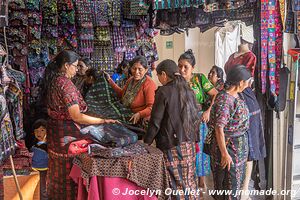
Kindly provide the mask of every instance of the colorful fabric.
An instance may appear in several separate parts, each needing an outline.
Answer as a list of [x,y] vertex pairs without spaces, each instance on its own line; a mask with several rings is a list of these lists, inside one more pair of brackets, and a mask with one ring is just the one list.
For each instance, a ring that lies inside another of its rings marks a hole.
[[116,53],[117,52],[124,52],[126,51],[125,36],[123,29],[119,27],[112,27],[111,32],[112,37],[113,41],[113,47]]
[[44,78],[45,71],[45,67],[41,67],[39,68],[30,68],[29,71],[31,83],[34,85],[37,85],[38,84],[40,80]]
[[276,15],[276,0],[270,0],[268,4],[268,9],[269,13],[268,20],[268,57],[269,69],[268,73],[270,86],[270,90],[273,96],[276,96],[276,84],[275,80],[276,72],[276,23],[275,19]]
[[248,132],[249,152],[249,160],[260,160],[266,157],[266,149],[264,135],[263,122],[261,114],[261,111],[254,92],[253,92],[251,88],[247,88],[243,91],[242,95],[249,111],[249,128]]
[[[221,164],[221,154],[216,141],[214,142],[212,147],[211,164],[211,168],[213,173],[214,187],[215,190],[231,190],[233,194],[237,194],[236,192],[242,189],[242,186],[244,181],[246,169],[246,165],[248,156],[248,138],[247,133],[244,134],[237,137],[231,137],[227,142],[226,148],[228,152],[232,159],[233,163],[230,167],[230,171],[228,171],[227,166],[224,170]],[[215,195],[214,198],[218,200],[224,200],[222,199],[231,200],[236,200],[240,199],[240,196],[228,195],[218,195],[220,196]]]
[[108,18],[110,23],[114,26],[120,26],[121,24],[121,1],[108,1]]
[[108,1],[104,0],[94,0],[93,3],[93,7],[95,8],[91,10],[95,11],[93,13],[93,25],[97,27],[98,26],[109,26],[108,11]]
[[[195,157],[196,152],[194,143],[183,143],[180,145],[172,148],[164,153],[164,158],[170,179],[170,184],[171,188],[175,191],[185,191],[189,188],[191,190],[197,191],[198,185],[198,180],[196,175],[195,164]],[[184,195],[177,194],[171,197],[178,200],[193,199],[197,199],[200,197],[195,194]]]
[[[6,70],[8,77],[10,77],[17,81],[18,85],[21,86],[25,83],[26,79],[24,73],[23,73],[20,71],[13,69],[6,69]],[[21,89],[23,89],[22,87]]]
[[275,77],[275,93],[278,97],[279,94],[280,82],[279,78],[280,76],[281,63],[282,61],[283,39],[283,31],[282,31],[284,26],[283,25],[282,16],[280,16],[281,9],[280,4],[281,0],[277,0],[279,1],[276,1],[275,20],[276,27],[275,30],[275,40],[276,38],[275,49],[276,66]]
[[[158,149],[143,143],[139,143],[150,153],[128,157],[112,158],[108,159],[99,157],[91,157],[85,154],[80,155],[76,156],[73,162],[76,165],[81,169],[81,177],[87,182],[86,188],[89,189],[90,178],[96,176],[104,176],[125,178],[143,188],[148,188],[153,191],[157,190],[164,191],[169,187],[169,182],[165,165],[163,153]],[[162,192],[158,197],[159,200],[167,199],[164,192]]]
[[[13,160],[15,169],[18,173],[22,174],[26,174],[28,175],[32,171],[31,167],[31,163],[32,153],[29,152],[25,145],[25,141],[23,140],[21,140],[17,142],[18,144],[14,155],[13,156]],[[4,171],[4,173],[8,174],[12,172],[11,164],[9,160],[7,160],[7,161],[3,163],[2,167]]]
[[[198,177],[210,175],[210,159],[209,155],[205,154],[203,151],[204,143],[206,136],[208,132],[208,128],[206,123],[201,122],[200,124],[199,133],[200,142],[199,142],[195,145],[198,145],[199,151],[196,152],[196,173]],[[203,112],[200,112],[199,114],[201,118],[201,116]]]
[[17,146],[13,132],[13,127],[10,116],[8,110],[8,105],[5,97],[4,90],[4,89],[1,85],[0,90],[0,139],[0,167],[3,163],[9,156],[14,154],[16,149],[16,144]]
[[279,0],[279,7],[280,11],[281,21],[283,25],[283,28],[285,26],[284,21],[285,23],[285,0]]
[[174,9],[178,8],[193,7],[197,7],[204,4],[206,2],[203,0],[186,0],[182,1],[168,0],[155,0],[154,2],[155,8],[156,10],[165,9]]
[[108,147],[124,147],[137,142],[138,138],[136,134],[125,127],[121,125],[117,124],[105,124],[103,125],[92,125],[85,127],[80,130],[80,133],[86,137],[88,137],[95,142],[101,145]]
[[76,0],[75,2],[75,6],[77,19],[76,24],[77,22],[77,27],[79,28],[78,32],[79,38],[78,37],[79,43],[79,50],[80,54],[85,55],[86,55],[92,52],[93,50],[94,31],[93,26],[93,18],[92,10],[93,12],[92,6],[93,4],[91,0]]
[[261,64],[260,77],[261,81],[262,93],[264,94],[266,93],[267,81],[268,60],[268,18],[269,20],[268,0],[262,0],[261,3]]
[[245,133],[249,128],[249,111],[243,99],[239,97],[236,98],[230,95],[225,91],[221,91],[217,96],[211,112],[212,113],[210,121],[210,127],[214,128],[215,127],[223,127],[224,129],[225,138],[234,137],[245,134]]
[[96,44],[95,43],[94,50],[91,55],[91,59],[93,68],[97,70],[98,73],[105,71],[109,73],[114,71],[114,52],[111,46],[104,46],[101,44]]
[[89,155],[92,156],[99,156],[105,158],[111,158],[126,157],[130,157],[143,154],[148,153],[144,146],[139,143],[134,143],[136,144],[131,144],[127,146],[123,147],[113,148],[108,148],[98,144],[90,144],[88,148]]
[[16,140],[20,140],[24,138],[26,134],[23,129],[23,93],[20,87],[16,81],[11,81],[9,84],[5,94],[8,108],[12,123],[13,128],[13,132]]
[[194,92],[196,96],[197,103],[202,104],[206,103],[206,102],[209,98],[208,94],[207,94],[210,90],[214,88],[213,84],[208,80],[204,74],[194,74],[190,82],[190,86],[191,88]]
[[72,163],[73,158],[72,157],[67,155],[68,154],[59,154],[50,150],[49,151],[49,167],[47,179],[47,189],[48,197],[49,199],[62,200],[72,200],[76,199],[77,195],[77,187],[75,183],[69,175],[71,171]]
[[53,1],[43,0],[42,5],[42,13],[43,17],[42,30],[42,35],[43,41],[44,41],[48,44],[49,52],[52,55],[54,55],[58,52],[57,48],[58,28],[58,10],[56,1]]
[[285,23],[285,32],[288,33],[295,33],[295,15],[292,8],[292,0],[289,0],[287,4],[287,11]]
[[109,84],[105,78],[103,74],[101,76],[97,78],[97,82],[92,86],[86,95],[86,99],[85,100],[88,106],[88,113],[101,117],[106,117],[112,119],[116,119],[123,122],[128,122],[132,115],[133,115],[132,111],[121,104],[118,98]]
[[75,11],[73,1],[69,0],[63,0],[58,2],[57,3],[57,7],[59,16],[58,17],[59,21],[58,30],[58,46],[62,49],[77,49],[78,45],[77,36],[77,31],[75,25]]

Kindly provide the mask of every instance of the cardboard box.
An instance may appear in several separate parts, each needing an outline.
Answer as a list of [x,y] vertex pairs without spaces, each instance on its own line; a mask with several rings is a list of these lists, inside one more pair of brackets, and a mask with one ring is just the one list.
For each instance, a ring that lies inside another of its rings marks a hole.
[[[30,175],[26,176],[17,176],[20,186],[23,198],[23,200],[40,200],[40,181],[39,172],[32,172]],[[19,197],[13,176],[4,176],[4,200],[19,200]]]

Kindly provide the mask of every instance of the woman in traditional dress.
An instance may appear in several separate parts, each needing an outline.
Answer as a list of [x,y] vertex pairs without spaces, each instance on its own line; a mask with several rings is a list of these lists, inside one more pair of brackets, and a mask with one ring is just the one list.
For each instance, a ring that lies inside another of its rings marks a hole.
[[148,120],[150,116],[152,108],[154,101],[155,91],[157,87],[154,81],[147,75],[148,69],[148,64],[146,58],[142,56],[137,56],[130,62],[132,77],[128,80],[123,88],[120,88],[108,75],[107,78],[110,84],[114,90],[120,98],[123,104],[127,107],[131,108],[134,114],[130,120],[133,124],[137,124],[141,119]]
[[248,87],[251,80],[251,75],[247,69],[242,65],[236,66],[229,71],[225,85],[225,89],[217,95],[213,108],[209,127],[212,135],[211,148],[211,164],[214,182],[214,188],[217,190],[232,190],[232,195],[223,195],[215,196],[215,199],[226,200],[240,199],[240,196],[235,196],[236,192],[242,189],[243,181],[245,177],[246,165],[249,149],[247,132],[249,128],[249,112],[247,106],[239,93],[241,93],[244,89]]
[[[180,75],[179,70],[175,62],[171,60],[163,60],[156,69],[158,78],[163,86],[157,90],[149,124],[149,127],[144,139],[144,143],[151,144],[155,138],[157,148],[164,152],[164,157],[170,177],[170,185],[174,192],[179,192],[183,189],[184,193],[186,189],[196,192],[198,183],[195,167],[195,155],[196,157],[195,142],[199,139],[198,135],[199,121],[197,103],[193,92],[183,77]],[[185,199],[198,199],[199,196],[187,192],[184,194],[174,194],[173,198],[178,200]]]
[[199,185],[201,188],[205,188],[204,177],[210,174],[210,165],[209,156],[203,153],[203,143],[208,131],[207,124],[209,121],[211,108],[213,104],[215,96],[218,92],[211,83],[205,76],[204,74],[193,74],[195,67],[196,63],[194,55],[192,50],[188,50],[179,57],[178,63],[179,69],[181,74],[186,80],[189,84],[191,88],[195,93],[198,104],[199,110],[199,114],[201,118],[202,122],[200,125],[199,135],[200,133],[200,142],[196,145],[197,149],[196,164],[197,175],[199,178]]
[[211,69],[208,75],[208,78],[209,80],[219,92],[223,90],[224,88],[224,74],[223,69],[214,65]]
[[87,110],[87,106],[78,90],[71,80],[71,78],[75,76],[78,69],[78,61],[79,57],[74,51],[64,50],[57,55],[49,64],[46,69],[44,84],[45,88],[44,89],[48,113],[49,117],[47,131],[49,161],[49,165],[47,185],[47,190],[49,199],[62,200],[71,200],[76,199],[76,195],[77,191],[74,183],[69,176],[74,155],[68,153],[69,144],[74,141],[80,140],[81,135],[75,123],[87,125],[109,123],[115,123],[115,120],[97,118],[86,115],[83,113]]

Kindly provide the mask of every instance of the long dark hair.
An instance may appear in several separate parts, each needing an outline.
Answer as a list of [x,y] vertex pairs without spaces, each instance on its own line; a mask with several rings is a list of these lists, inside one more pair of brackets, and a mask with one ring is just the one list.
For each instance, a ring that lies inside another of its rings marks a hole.
[[189,86],[186,80],[179,74],[179,70],[177,64],[172,60],[167,59],[163,61],[158,65],[156,70],[158,74],[162,74],[163,70],[167,75],[168,77],[173,80],[179,92],[181,118],[183,125],[184,131],[194,138],[196,138],[196,134],[195,130],[197,130],[197,122],[199,121],[197,105],[194,93],[193,92]]
[[211,70],[215,70],[218,78],[220,79],[216,82],[219,84],[221,83],[222,85],[224,82],[224,73],[223,69],[215,65],[214,65]]
[[187,60],[192,67],[194,67],[196,65],[196,61],[193,51],[190,49],[189,49],[181,55],[178,60],[178,62],[181,60]]
[[234,66],[233,66],[229,72],[228,71],[227,78],[225,84],[225,89],[228,89],[233,86],[237,86],[239,85],[241,81],[245,81],[251,78],[251,74],[247,68],[243,65],[236,65]]
[[46,102],[44,103],[47,103],[48,98],[47,100],[48,93],[54,79],[58,76],[61,71],[61,70],[66,63],[71,64],[79,60],[80,56],[76,53],[74,51],[68,50],[63,50],[54,57],[49,63],[46,68],[45,72],[45,76],[43,82],[43,98]]

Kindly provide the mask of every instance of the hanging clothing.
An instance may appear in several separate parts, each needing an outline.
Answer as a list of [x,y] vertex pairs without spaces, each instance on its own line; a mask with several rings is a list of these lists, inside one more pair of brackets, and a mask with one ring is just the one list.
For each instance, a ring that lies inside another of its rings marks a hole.
[[[219,190],[231,190],[234,192],[231,194],[236,194],[236,191],[241,189],[245,174],[246,168],[246,164],[248,157],[248,140],[247,131],[249,127],[249,112],[246,105],[243,100],[239,97],[236,98],[230,95],[227,92],[223,91],[217,95],[213,108],[209,127],[213,135],[211,151],[211,166],[213,174],[214,182],[214,189]],[[231,157],[234,164],[230,168],[229,172],[227,168],[223,169],[221,165],[221,155],[214,131],[215,127],[223,127],[226,145],[226,149]],[[240,199],[232,195],[233,196],[215,196],[216,199]]]
[[20,87],[16,81],[11,76],[11,80],[5,93],[5,95],[7,102],[8,109],[10,114],[13,127],[13,129],[14,135],[16,140],[20,140],[24,138],[26,134],[23,129],[23,93]]
[[250,125],[248,132],[249,152],[249,160],[260,160],[266,157],[266,149],[264,136],[264,132],[262,120],[261,111],[255,95],[251,88],[246,88],[242,93],[243,96],[246,104],[248,108],[250,115],[249,117]]
[[[199,117],[200,119],[203,113],[203,112],[207,110],[209,106],[208,103],[210,98],[208,94],[209,91],[214,88],[210,81],[206,78],[204,74],[194,74],[191,80],[190,86],[191,88],[194,92],[196,96],[197,103],[198,103],[201,110],[199,113]],[[207,124],[203,122],[200,123],[199,132],[200,141],[196,144],[197,150],[198,148],[196,155],[196,172],[197,176],[206,176],[210,174],[210,159],[208,155],[203,152],[204,142],[204,140],[208,132]]]
[[17,144],[13,133],[13,127],[11,119],[8,108],[8,105],[5,96],[4,92],[4,88],[1,84],[0,87],[0,167],[3,163],[9,156],[14,154],[16,149]]
[[227,31],[223,34],[225,34],[224,39],[222,39],[222,33],[219,31],[218,30],[215,34],[215,65],[219,67],[224,68],[226,62],[230,56],[231,55],[238,50],[238,46],[240,45],[240,36],[241,38],[240,31],[240,25],[236,25],[232,32],[227,32]]
[[246,67],[250,72],[253,77],[254,75],[256,64],[256,56],[250,51],[248,52],[243,54],[237,57],[235,57],[235,53],[230,56],[225,65],[224,69],[226,74],[236,65],[245,65]]

